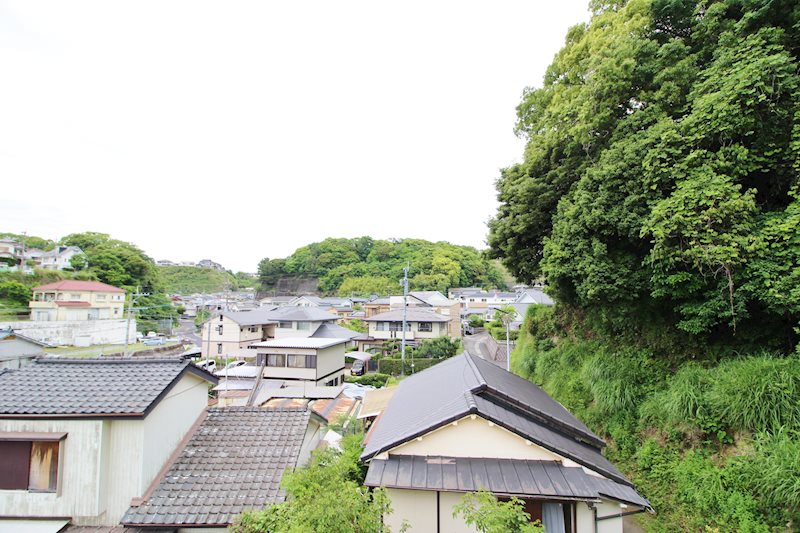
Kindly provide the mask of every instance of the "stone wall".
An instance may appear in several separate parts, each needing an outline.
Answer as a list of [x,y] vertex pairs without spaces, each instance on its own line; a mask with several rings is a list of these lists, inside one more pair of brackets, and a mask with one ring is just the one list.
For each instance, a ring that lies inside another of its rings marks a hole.
[[[30,338],[55,346],[94,345],[99,344],[125,344],[127,320],[122,319],[118,320],[61,321],[36,321],[0,322],[0,329],[10,328]],[[135,342],[136,334],[136,320],[131,320],[130,327],[128,331],[130,342]]]

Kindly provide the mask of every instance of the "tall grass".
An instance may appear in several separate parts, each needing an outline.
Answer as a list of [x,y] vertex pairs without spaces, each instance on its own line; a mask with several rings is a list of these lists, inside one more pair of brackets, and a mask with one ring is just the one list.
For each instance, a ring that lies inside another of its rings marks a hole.
[[652,395],[643,403],[640,413],[644,422],[664,426],[676,426],[694,422],[704,415],[708,414],[710,410],[707,397],[710,379],[709,371],[694,363],[688,363],[679,370],[667,383],[667,388]]
[[767,356],[761,356],[724,362],[715,369],[708,394],[708,399],[711,406],[721,419],[735,429],[756,432],[778,432],[782,427],[793,428],[800,428],[800,359],[793,357],[785,359],[780,359]]

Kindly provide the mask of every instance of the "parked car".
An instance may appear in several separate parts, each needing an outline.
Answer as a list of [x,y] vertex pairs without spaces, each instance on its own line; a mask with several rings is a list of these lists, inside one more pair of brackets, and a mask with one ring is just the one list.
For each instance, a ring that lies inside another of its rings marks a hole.
[[166,343],[166,339],[163,337],[151,337],[143,339],[143,344],[146,346],[153,346],[162,345]]
[[208,371],[213,373],[216,368],[216,361],[214,360],[204,360],[197,363],[196,363],[198,367],[202,368]]
[[234,361],[229,363],[223,367],[220,371],[216,372],[216,375],[220,376],[224,376],[229,369],[231,369],[246,365],[246,361],[242,360],[237,360],[239,361]]
[[366,367],[364,360],[356,359],[353,364],[350,370],[350,374],[354,376],[360,376],[365,374]]

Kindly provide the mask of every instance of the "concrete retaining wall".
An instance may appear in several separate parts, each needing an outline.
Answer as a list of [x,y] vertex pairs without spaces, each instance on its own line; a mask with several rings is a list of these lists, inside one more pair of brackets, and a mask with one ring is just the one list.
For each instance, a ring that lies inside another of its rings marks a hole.
[[[0,329],[11,328],[30,338],[53,345],[62,346],[85,345],[88,339],[88,344],[125,344],[127,320],[120,319],[118,320],[64,321],[41,321],[0,322]],[[131,320],[129,332],[130,342],[135,342],[136,332],[136,320]]]

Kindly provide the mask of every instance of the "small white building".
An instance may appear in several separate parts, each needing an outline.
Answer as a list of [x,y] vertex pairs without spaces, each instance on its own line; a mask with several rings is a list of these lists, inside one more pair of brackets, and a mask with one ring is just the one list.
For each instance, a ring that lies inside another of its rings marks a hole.
[[44,269],[57,270],[63,270],[71,267],[71,259],[75,256],[83,253],[79,247],[71,246],[56,246],[54,249],[40,254],[37,259],[40,267]]
[[206,408],[208,384],[217,382],[214,376],[185,361],[174,359],[81,359],[45,358],[18,370],[0,370],[0,531],[15,530],[3,517],[35,518],[37,525],[59,531],[67,524],[94,526],[117,526],[134,497],[141,497]]
[[258,365],[264,365],[263,378],[273,380],[283,380],[289,385],[298,385],[307,384],[317,386],[336,386],[344,383],[345,367],[345,349],[348,339],[340,338],[281,338],[254,344],[253,348],[256,353],[256,361]]
[[[408,307],[405,312],[406,324],[406,331],[405,336],[406,340],[415,343],[423,340],[449,336],[450,332],[449,324],[452,318],[426,309]],[[404,313],[402,308],[377,314],[365,319],[368,325],[368,335],[373,339],[381,341],[393,339],[402,339],[403,321]]]

